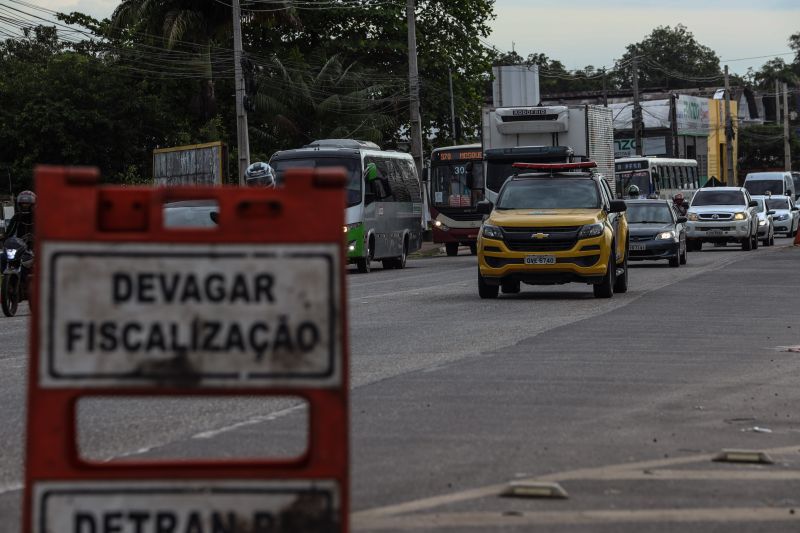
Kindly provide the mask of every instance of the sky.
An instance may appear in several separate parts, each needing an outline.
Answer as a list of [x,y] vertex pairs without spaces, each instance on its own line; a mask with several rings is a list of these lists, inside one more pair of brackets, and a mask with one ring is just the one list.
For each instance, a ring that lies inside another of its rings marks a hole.
[[[492,34],[486,41],[502,51],[514,49],[524,57],[531,53],[544,53],[552,59],[558,59],[570,70],[592,65],[596,67],[610,67],[625,53],[625,45],[641,41],[657,26],[684,24],[698,42],[713,49],[733,73],[745,74],[748,67],[759,68],[769,59],[781,54],[785,60],[792,61],[787,37],[800,31],[800,0],[604,0],[573,0],[559,2],[536,0],[495,0],[496,19],[491,22]],[[120,0],[30,0],[37,4],[58,11],[80,11],[98,18],[108,17]]]
[[[560,4],[570,8],[559,7],[559,2],[532,0],[495,0],[496,19],[492,22],[493,34],[486,40],[502,51],[514,50],[525,58],[530,53],[543,53],[552,59],[560,60],[569,71],[590,65],[611,67],[625,52],[626,45],[642,41],[658,26],[683,24],[694,36],[696,41],[714,50],[732,73],[745,74],[749,66],[757,70],[769,59],[780,53],[789,54],[788,37],[800,31],[800,0],[603,0],[572,0]],[[788,62],[792,60],[792,54],[780,56]],[[769,56],[742,60],[756,56]]]

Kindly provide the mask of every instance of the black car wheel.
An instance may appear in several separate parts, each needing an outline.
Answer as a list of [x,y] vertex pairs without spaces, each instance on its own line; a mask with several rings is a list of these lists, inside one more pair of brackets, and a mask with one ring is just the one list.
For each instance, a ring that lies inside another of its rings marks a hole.
[[612,250],[609,259],[606,273],[602,282],[593,286],[593,290],[595,298],[611,298],[613,295],[613,288],[615,283],[616,267],[616,262],[612,244]]
[[483,277],[479,272],[478,279],[478,285],[479,295],[481,299],[493,299],[497,298],[499,291],[499,285],[491,285],[487,283]]

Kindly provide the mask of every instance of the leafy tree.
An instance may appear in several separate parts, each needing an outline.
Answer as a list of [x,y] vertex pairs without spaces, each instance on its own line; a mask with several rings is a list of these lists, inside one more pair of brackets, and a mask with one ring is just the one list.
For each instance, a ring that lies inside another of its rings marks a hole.
[[0,43],[0,161],[10,165],[14,179],[13,191],[30,187],[33,166],[40,163],[56,164],[97,165],[108,181],[136,181],[149,175],[148,167],[152,149],[159,145],[192,140],[195,126],[177,110],[179,102],[186,99],[186,86],[176,82],[154,83],[93,55],[71,49],[60,42],[55,28],[37,27],[27,33],[25,38]]
[[672,89],[695,87],[701,85],[717,83],[723,79],[717,54],[708,47],[697,42],[693,35],[685,26],[679,24],[673,28],[669,26],[659,26],[640,42],[631,44],[626,47],[626,52],[618,62],[616,74],[618,84],[623,87],[632,87],[631,63],[634,58],[638,58],[638,79],[640,87],[662,87]]
[[344,64],[338,56],[327,58],[315,58],[312,64],[305,64],[299,53],[295,53],[292,63],[273,58],[270,73],[261,77],[261,88],[256,97],[256,111],[249,116],[249,123],[255,145],[268,146],[273,150],[293,148],[306,144],[318,138],[357,138],[380,142],[386,128],[397,127],[397,122],[389,111],[396,108],[397,102],[393,99],[378,99],[374,96],[383,93],[383,87],[373,83],[369,75],[355,63]]
[[[783,130],[782,126],[773,124],[765,124],[758,126],[752,126],[745,128],[740,128],[738,132],[738,140],[739,166],[744,172],[758,170],[780,168],[784,168],[784,149]],[[790,149],[795,163],[799,159],[796,154],[800,154],[800,141],[796,135],[792,135],[790,139]]]

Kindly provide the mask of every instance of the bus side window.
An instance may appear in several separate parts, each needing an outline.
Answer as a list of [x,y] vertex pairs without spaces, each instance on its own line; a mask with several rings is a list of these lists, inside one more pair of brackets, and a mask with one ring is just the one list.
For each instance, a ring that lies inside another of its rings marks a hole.
[[367,185],[371,187],[378,201],[394,201],[392,197],[392,192],[389,180],[389,170],[387,167],[385,159],[374,157],[365,157],[364,162],[365,166],[370,163],[374,163],[377,170],[377,179],[373,180]]
[[414,164],[406,159],[400,159],[395,161],[398,167],[410,198],[410,201],[416,203],[422,202],[420,187]]
[[394,159],[385,159],[385,163],[388,170],[388,175],[393,197],[392,201],[399,202],[410,202],[410,197],[406,182],[403,177],[403,171],[398,160]]

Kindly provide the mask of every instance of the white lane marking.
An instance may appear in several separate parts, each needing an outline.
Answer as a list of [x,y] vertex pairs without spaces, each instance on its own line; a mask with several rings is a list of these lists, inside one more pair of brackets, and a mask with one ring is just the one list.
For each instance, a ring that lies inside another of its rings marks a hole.
[[0,494],[22,490],[24,486],[24,484],[20,482],[15,483],[11,483],[4,485],[0,485]]
[[306,408],[307,404],[304,403],[274,412],[267,415],[259,415],[246,420],[242,421],[220,428],[213,430],[198,433],[192,436],[191,439],[210,439],[222,434],[228,432],[244,427],[275,420]]
[[373,519],[353,518],[352,524],[354,530],[430,530],[434,528],[457,528],[461,530],[469,528],[488,528],[545,525],[593,525],[623,523],[734,523],[738,524],[750,522],[793,522],[800,521],[800,513],[789,507],[777,507],[723,508],[612,510],[539,511],[508,514],[497,512],[452,512],[388,517]]

